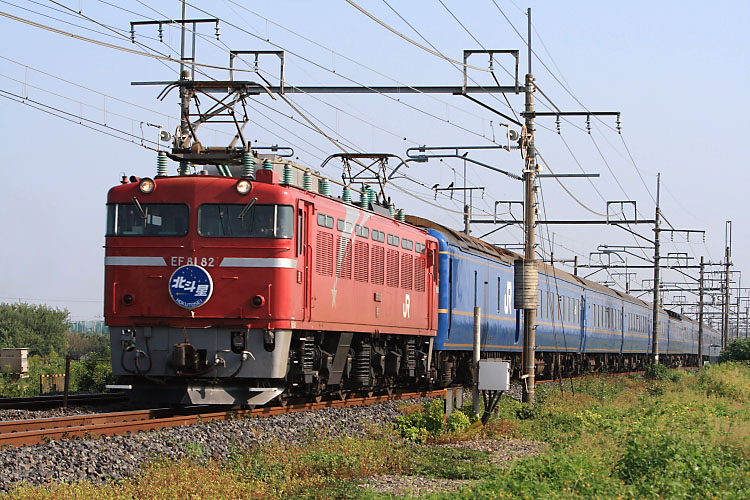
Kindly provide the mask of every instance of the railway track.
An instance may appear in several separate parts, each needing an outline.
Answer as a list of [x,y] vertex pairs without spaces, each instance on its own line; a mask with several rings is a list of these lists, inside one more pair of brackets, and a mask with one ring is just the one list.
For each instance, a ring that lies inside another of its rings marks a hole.
[[[42,410],[58,407],[63,405],[64,395],[44,395],[40,396],[9,398],[0,398],[0,410],[9,409]],[[127,400],[126,394],[120,392],[112,393],[71,394],[68,395],[68,405],[103,404],[119,402],[123,402]]]
[[379,396],[352,398],[343,400],[296,404],[247,410],[229,410],[205,412],[205,408],[193,408],[185,410],[178,414],[178,410],[168,409],[155,409],[61,417],[0,422],[0,446],[23,446],[43,443],[55,439],[73,437],[110,436],[193,424],[219,420],[231,420],[252,417],[265,417],[287,413],[316,410],[326,408],[339,408],[371,405],[387,401],[444,396],[445,390],[436,390]]

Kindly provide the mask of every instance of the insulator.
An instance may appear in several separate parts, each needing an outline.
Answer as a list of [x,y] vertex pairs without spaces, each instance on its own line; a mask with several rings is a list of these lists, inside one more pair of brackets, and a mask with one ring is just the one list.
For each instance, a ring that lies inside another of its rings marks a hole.
[[395,216],[396,210],[394,205],[392,204],[391,203],[388,207],[389,213],[391,218],[395,218]]
[[348,186],[344,186],[343,190],[342,199],[345,203],[347,203],[351,204],[352,200],[351,194],[351,190]]
[[188,175],[189,171],[189,170],[192,165],[190,162],[180,162],[179,171],[179,175]]
[[132,43],[135,43],[135,30],[132,28],[131,27],[130,34],[130,38]]
[[368,195],[369,203],[370,207],[374,206],[377,202],[377,194],[375,190],[369,187],[368,188]]
[[303,187],[306,191],[310,191],[312,188],[312,176],[309,170],[308,170],[304,172],[303,177]]
[[326,196],[330,196],[330,188],[329,181],[326,179],[321,179],[319,185],[319,190],[320,194]]
[[369,186],[363,186],[363,190],[360,193],[360,206],[363,208],[369,208],[369,196],[368,189],[369,191]]
[[158,31],[159,41],[162,42],[163,42],[163,28],[162,24],[159,24],[158,27]]
[[248,178],[254,178],[255,170],[255,160],[251,152],[245,152],[242,157],[243,173],[243,177]]
[[586,126],[587,131],[590,136],[591,133],[591,126],[590,115],[587,115]]
[[397,213],[397,217],[400,222],[405,222],[405,210],[403,209],[399,209]]
[[168,176],[168,159],[165,151],[159,151],[157,159],[157,172],[156,177],[164,177]]
[[273,165],[271,161],[268,159],[264,159],[262,165],[264,170],[271,170],[273,169]]
[[352,373],[354,380],[365,386],[371,385],[371,347],[369,343],[364,342],[360,346],[359,350],[356,350],[352,365]]
[[215,26],[215,34],[217,41],[220,37],[220,26],[218,22],[217,22]]
[[290,185],[294,184],[293,183],[294,173],[292,166],[288,164],[285,164],[283,168],[283,184]]

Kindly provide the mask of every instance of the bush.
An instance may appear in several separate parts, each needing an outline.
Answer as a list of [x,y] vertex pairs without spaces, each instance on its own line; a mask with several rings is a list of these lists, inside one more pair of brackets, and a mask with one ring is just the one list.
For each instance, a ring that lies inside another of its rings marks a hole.
[[662,381],[668,381],[678,383],[682,377],[682,373],[675,369],[670,368],[665,365],[656,363],[658,364],[652,364],[647,366],[645,372],[644,377],[649,380]]
[[84,359],[71,365],[71,378],[78,392],[103,392],[106,385],[114,383],[116,379],[112,372],[111,363],[111,357],[108,347],[106,355],[99,355],[91,353]]
[[746,365],[739,363],[729,362],[716,366],[706,366],[700,373],[698,377],[698,384],[705,392],[707,396],[724,397],[742,402],[750,401],[750,376],[748,376],[748,370]]
[[446,424],[446,431],[451,432],[458,432],[463,431],[469,428],[472,422],[469,417],[462,411],[454,411],[448,418]]
[[409,407],[404,409],[409,412],[397,418],[396,429],[404,439],[421,443],[425,442],[431,439],[436,439],[445,433],[466,431],[478,418],[473,412],[471,403],[466,404],[461,408],[455,410],[446,420],[443,400],[434,400],[425,403],[422,407]]
[[750,361],[750,339],[737,339],[730,343],[720,356],[720,362],[735,361]]

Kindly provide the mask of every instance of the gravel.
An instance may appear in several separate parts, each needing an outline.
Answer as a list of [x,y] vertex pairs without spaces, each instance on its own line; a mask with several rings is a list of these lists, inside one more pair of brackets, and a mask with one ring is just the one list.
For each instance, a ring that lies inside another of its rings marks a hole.
[[222,459],[238,448],[252,448],[276,438],[291,443],[300,443],[313,433],[324,432],[331,436],[360,435],[373,425],[393,423],[400,414],[397,408],[402,402],[387,402],[366,407],[324,409],[311,412],[301,412],[264,418],[253,418],[231,421],[217,421],[121,436],[101,437],[86,439],[53,440],[46,444],[15,448],[8,447],[0,449],[0,491],[9,491],[21,482],[36,485],[52,482],[70,482],[84,480],[99,482],[131,476],[137,473],[142,465],[156,458],[177,459],[188,457]]
[[[222,459],[238,448],[252,448],[275,439],[298,444],[312,434],[322,432],[332,436],[361,435],[373,424],[392,424],[401,414],[397,408],[402,402],[383,403],[366,407],[324,409],[311,412],[301,412],[264,418],[254,418],[232,421],[219,421],[121,436],[55,440],[46,444],[15,448],[8,447],[0,449],[0,491],[9,491],[22,482],[34,485],[85,480],[100,482],[128,477],[138,473],[142,465],[156,458],[179,459],[185,458]],[[425,484],[424,491],[447,491],[458,488],[462,482],[410,477],[406,478],[385,476],[372,479],[381,491],[423,491],[419,485]],[[498,458],[499,463],[531,453],[535,445],[507,441],[462,443],[454,444],[461,446],[481,446]],[[38,411],[16,410],[0,410],[0,420],[39,418],[102,412],[102,406]],[[521,386],[514,384],[506,395],[520,400]],[[114,406],[103,411],[118,411],[124,409]]]

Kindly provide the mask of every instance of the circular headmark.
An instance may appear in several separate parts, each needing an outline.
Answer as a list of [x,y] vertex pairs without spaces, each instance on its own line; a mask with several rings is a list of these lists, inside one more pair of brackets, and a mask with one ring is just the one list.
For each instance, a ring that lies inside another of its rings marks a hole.
[[211,297],[213,290],[213,284],[211,276],[203,267],[195,265],[189,264],[180,267],[174,271],[169,280],[169,292],[171,297],[175,303],[184,308],[192,310],[205,304]]

